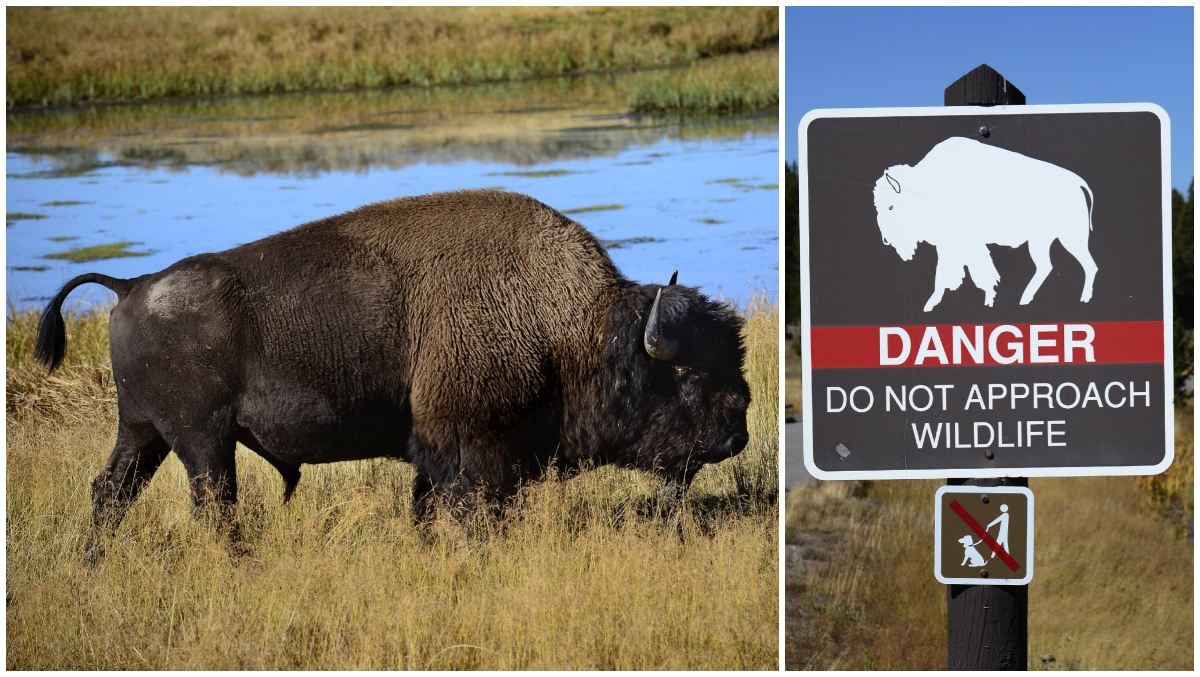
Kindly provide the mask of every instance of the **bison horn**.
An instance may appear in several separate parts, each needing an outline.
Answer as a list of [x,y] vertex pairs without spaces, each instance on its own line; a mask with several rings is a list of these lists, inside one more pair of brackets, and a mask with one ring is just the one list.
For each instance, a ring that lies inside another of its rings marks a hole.
[[644,345],[647,352],[653,359],[663,361],[669,360],[677,353],[677,344],[664,336],[659,319],[659,307],[662,289],[660,288],[657,293],[647,323],[644,336]]
[[885,176],[889,183],[893,188],[895,192],[899,194],[901,191],[901,187],[898,181],[885,172]]
[[673,286],[676,284],[678,272],[677,270],[673,272],[673,273],[667,286]]

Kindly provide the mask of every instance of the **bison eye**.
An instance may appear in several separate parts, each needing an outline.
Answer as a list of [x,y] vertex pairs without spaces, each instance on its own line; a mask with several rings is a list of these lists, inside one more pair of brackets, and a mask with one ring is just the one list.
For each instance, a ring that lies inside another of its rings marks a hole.
[[893,210],[893,207],[895,206],[890,205],[889,208],[889,210]]
[[693,373],[688,377],[687,382],[690,384],[695,384],[699,382],[702,378],[701,374]]

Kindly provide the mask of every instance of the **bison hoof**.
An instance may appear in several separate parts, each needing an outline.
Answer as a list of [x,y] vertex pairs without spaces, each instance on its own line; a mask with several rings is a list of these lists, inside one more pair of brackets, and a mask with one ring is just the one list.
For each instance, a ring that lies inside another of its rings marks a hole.
[[104,550],[102,545],[96,542],[89,540],[84,547],[83,560],[85,565],[90,568],[97,566],[104,557]]

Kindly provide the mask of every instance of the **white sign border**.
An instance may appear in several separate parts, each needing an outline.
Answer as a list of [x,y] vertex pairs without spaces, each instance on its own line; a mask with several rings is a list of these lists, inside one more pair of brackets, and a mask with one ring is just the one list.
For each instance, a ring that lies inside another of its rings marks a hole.
[[[1012,486],[984,487],[965,485],[939,487],[935,497],[934,554],[934,576],[939,582],[947,585],[954,584],[977,585],[1028,585],[1033,576],[1034,564],[1034,496],[1030,488]],[[950,578],[943,576],[941,569],[941,542],[943,521],[942,498],[945,493],[958,493],[976,496],[983,494],[1025,494],[1028,502],[1026,559],[1025,567],[1026,575],[1021,579],[967,578]]]
[[[900,108],[814,109],[804,115],[799,126],[799,154],[797,164],[799,184],[800,262],[802,344],[803,452],[805,467],[812,476],[822,480],[975,478],[1152,475],[1165,471],[1174,460],[1174,398],[1171,239],[1170,119],[1164,109],[1153,103],[1129,103],[1125,104],[1083,104],[1055,105],[912,107]],[[1149,112],[1159,117],[1161,134],[1163,240],[1164,394],[1164,412],[1166,436],[1166,455],[1160,463],[1150,466],[1067,466],[1016,468],[919,469],[850,471],[826,471],[816,466],[813,457],[813,408],[811,346],[809,240],[807,128],[814,120],[832,118],[1067,114]]]

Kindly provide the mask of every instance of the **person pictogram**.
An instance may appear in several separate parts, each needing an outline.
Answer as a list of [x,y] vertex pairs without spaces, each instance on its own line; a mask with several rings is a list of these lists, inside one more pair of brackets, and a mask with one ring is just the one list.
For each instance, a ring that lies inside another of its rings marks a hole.
[[[1008,532],[1009,522],[1008,507],[1006,503],[1000,506],[1001,513],[998,517],[986,526],[985,530],[990,530],[992,526],[999,525],[998,533],[995,540],[1007,552],[1009,551]],[[993,550],[991,554],[991,558],[996,558],[996,552]]]

